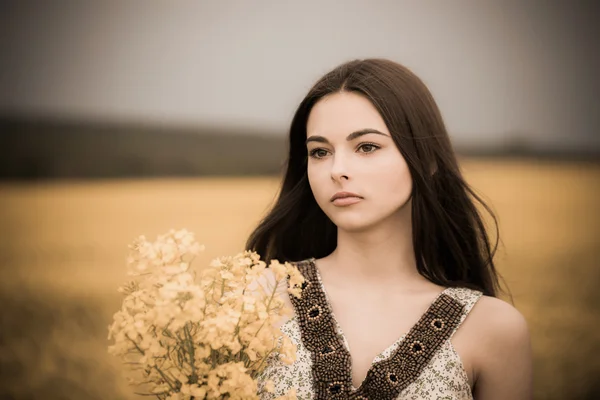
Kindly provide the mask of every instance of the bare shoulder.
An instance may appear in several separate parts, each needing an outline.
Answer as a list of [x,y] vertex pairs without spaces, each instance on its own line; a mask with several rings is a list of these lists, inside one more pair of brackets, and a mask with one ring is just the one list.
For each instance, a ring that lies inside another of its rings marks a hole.
[[489,399],[530,399],[532,395],[532,357],[529,328],[525,317],[514,306],[503,300],[488,296],[482,296],[471,312],[471,320],[472,332],[477,333],[472,345],[476,347],[474,360],[475,378],[475,397]]
[[529,340],[529,331],[527,321],[520,311],[507,302],[501,299],[483,295],[471,311],[471,318],[477,326],[477,331],[484,334],[489,339],[497,343],[502,342],[508,345],[512,342],[525,340]]

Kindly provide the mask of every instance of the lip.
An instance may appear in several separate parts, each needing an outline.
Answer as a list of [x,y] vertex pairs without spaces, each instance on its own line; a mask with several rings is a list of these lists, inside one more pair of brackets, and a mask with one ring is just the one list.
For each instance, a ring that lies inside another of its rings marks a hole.
[[347,197],[339,197],[334,200],[333,199],[333,204],[337,206],[348,206],[359,202],[363,199],[359,197],[349,196]]
[[342,198],[354,197],[355,198],[362,199],[362,197],[355,193],[342,191],[343,192],[338,192],[333,195],[330,200],[331,201],[333,202],[334,201],[337,199]]

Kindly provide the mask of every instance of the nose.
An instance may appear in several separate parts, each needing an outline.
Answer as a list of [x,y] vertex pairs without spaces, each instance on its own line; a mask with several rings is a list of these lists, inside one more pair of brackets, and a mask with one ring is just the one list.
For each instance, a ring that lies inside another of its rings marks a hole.
[[346,166],[343,159],[339,155],[333,156],[333,163],[331,169],[331,179],[334,181],[349,180],[349,175]]

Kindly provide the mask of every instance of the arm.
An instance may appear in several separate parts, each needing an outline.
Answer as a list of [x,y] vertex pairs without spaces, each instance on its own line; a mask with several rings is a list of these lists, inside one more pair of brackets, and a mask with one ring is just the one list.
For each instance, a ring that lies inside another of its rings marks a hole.
[[481,346],[476,357],[476,381],[474,389],[474,398],[478,400],[531,400],[533,396],[532,373],[532,354],[530,342],[530,336],[526,321],[519,311],[504,301],[494,298],[487,297],[481,300],[486,302],[485,307],[481,307],[480,312],[485,312],[485,318],[487,322],[483,328]]

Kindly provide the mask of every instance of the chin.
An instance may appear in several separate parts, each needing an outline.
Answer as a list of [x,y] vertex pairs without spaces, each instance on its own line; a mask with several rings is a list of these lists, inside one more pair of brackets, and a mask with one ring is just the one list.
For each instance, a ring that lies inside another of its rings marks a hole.
[[368,219],[363,216],[349,216],[339,217],[337,218],[331,218],[332,222],[336,225],[338,229],[348,232],[362,232],[367,230],[377,222],[369,219]]
[[328,215],[330,219],[338,228],[347,232],[353,232],[358,233],[367,231],[377,226],[391,222],[398,217],[397,212],[400,210],[387,210],[383,209],[376,213],[365,213],[364,210],[354,210],[351,212],[335,213],[331,213]]

